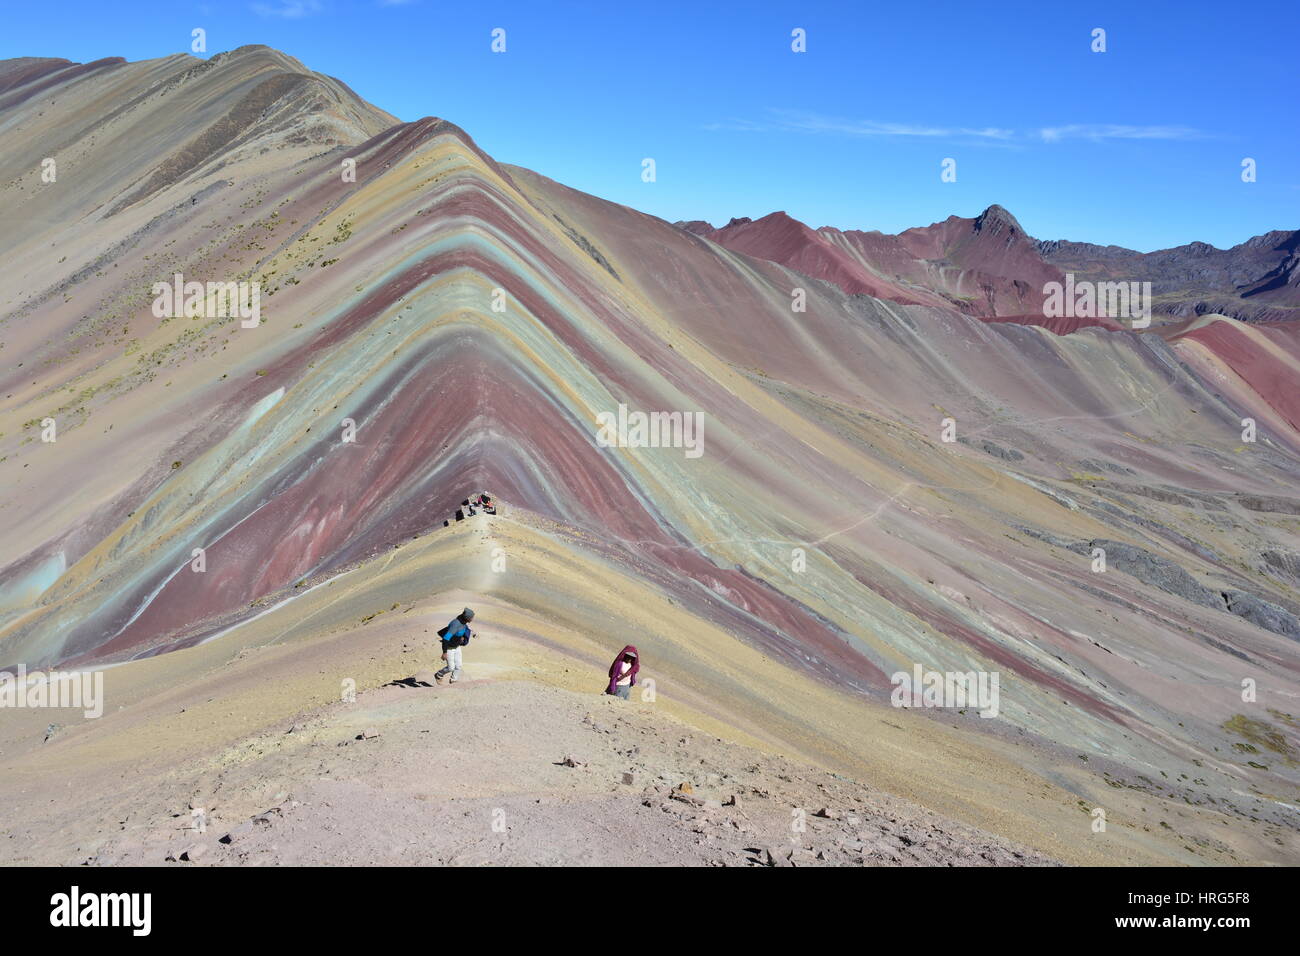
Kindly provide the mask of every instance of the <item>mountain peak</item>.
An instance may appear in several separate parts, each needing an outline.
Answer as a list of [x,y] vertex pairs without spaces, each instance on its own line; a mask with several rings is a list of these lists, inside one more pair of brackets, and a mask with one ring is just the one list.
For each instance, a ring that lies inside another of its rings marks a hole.
[[976,218],[974,226],[976,231],[982,231],[987,229],[998,232],[999,227],[1009,227],[1024,235],[1024,230],[1014,216],[1005,208],[997,204],[992,204],[987,208]]

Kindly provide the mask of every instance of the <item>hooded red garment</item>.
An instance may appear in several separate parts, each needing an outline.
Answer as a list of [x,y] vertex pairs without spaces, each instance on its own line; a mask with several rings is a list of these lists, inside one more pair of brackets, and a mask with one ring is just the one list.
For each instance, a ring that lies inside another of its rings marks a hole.
[[626,655],[631,654],[634,658],[630,670],[626,676],[630,677],[630,686],[635,686],[640,664],[639,653],[634,645],[627,645],[615,658],[609,670],[609,683],[605,693],[612,696],[617,696],[617,685],[620,678],[624,676],[620,671],[620,665]]

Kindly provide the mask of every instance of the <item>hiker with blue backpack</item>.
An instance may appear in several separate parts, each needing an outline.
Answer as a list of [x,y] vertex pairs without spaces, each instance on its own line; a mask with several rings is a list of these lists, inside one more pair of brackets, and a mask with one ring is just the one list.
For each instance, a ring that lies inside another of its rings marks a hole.
[[450,674],[449,684],[454,683],[461,677],[462,648],[468,644],[473,633],[467,624],[474,619],[474,611],[467,607],[445,627],[439,630],[438,634],[442,641],[442,653],[441,658],[447,665],[435,673],[435,680],[440,683],[443,677]]

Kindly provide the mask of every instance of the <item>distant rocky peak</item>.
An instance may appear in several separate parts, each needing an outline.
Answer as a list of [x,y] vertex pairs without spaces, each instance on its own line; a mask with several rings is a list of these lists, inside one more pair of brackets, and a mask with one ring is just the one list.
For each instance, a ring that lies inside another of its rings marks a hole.
[[997,204],[992,204],[978,216],[974,223],[974,231],[979,232],[987,231],[995,233],[1011,230],[1022,235],[1026,234],[1016,218],[1005,208]]

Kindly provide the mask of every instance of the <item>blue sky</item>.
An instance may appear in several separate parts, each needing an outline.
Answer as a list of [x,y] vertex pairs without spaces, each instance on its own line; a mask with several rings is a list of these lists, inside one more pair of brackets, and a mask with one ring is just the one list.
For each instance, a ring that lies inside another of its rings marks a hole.
[[[1294,3],[1123,2],[709,3],[447,3],[434,0],[266,0],[231,3],[55,1],[5,5],[0,56],[56,56],[82,61],[108,56],[144,59],[189,50],[191,28],[207,30],[208,55],[249,43],[268,43],[345,82],[365,98],[407,121],[431,114],[455,121],[500,161],[527,166],[564,183],[668,219],[726,220],[781,209],[810,224],[894,231],[1003,204],[1032,235],[1157,249],[1199,239],[1224,248],[1266,230],[1300,227],[1300,130],[1293,92],[1300,37]],[[1257,182],[1242,183],[1240,163],[1248,156],[1257,162]],[[807,30],[807,53],[791,52],[791,30]],[[490,32],[506,29],[506,53],[492,54]],[[1105,28],[1107,52],[1091,52],[1092,29]],[[956,159],[956,183],[939,178],[943,159]],[[657,181],[640,179],[644,157],[656,159]]]

